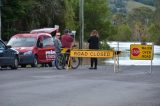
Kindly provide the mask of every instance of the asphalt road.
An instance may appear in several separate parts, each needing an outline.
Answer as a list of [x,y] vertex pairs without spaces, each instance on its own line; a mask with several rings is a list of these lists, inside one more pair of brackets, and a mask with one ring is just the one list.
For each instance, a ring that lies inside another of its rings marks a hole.
[[152,74],[149,74],[149,67],[145,66],[121,66],[118,73],[113,73],[113,66],[99,66],[97,70],[89,70],[87,65],[79,68],[76,70],[58,70],[53,67],[25,68],[20,68],[17,70],[0,70],[0,106],[160,106],[160,66],[154,66],[153,69]]

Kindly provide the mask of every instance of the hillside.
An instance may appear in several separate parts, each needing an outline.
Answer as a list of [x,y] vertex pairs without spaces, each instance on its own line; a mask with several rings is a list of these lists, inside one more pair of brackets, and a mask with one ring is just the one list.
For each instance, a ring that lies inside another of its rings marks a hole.
[[143,4],[144,3],[140,3],[135,1],[128,1],[126,7],[128,12],[131,12],[132,10],[132,9],[140,7],[147,7],[153,10],[154,12],[155,8],[155,7]]

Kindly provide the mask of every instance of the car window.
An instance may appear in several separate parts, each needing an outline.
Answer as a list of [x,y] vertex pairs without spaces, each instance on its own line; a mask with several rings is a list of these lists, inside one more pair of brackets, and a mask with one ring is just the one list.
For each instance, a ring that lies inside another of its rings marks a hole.
[[52,37],[45,36],[43,42],[43,47],[53,46],[53,42]]
[[0,42],[0,49],[5,49],[5,47],[4,43]]
[[23,37],[17,37],[15,38],[11,38],[7,45],[12,45],[14,47],[29,47],[34,46],[35,42],[36,42],[36,38],[32,37],[27,37],[29,38],[25,37],[21,38]]

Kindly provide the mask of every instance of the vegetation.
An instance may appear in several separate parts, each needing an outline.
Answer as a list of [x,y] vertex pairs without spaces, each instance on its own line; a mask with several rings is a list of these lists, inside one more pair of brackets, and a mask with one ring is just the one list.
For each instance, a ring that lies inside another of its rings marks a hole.
[[31,30],[32,29],[44,27],[50,27],[55,25],[56,24],[63,25],[62,19],[60,17],[64,18],[63,17],[64,9],[62,8],[64,4],[59,0],[24,0],[3,0],[2,3],[2,39],[7,40],[14,34],[16,33],[27,32]]
[[[105,0],[84,0],[84,22],[85,24],[84,35],[85,41],[89,37],[91,30],[95,29],[99,32],[100,40],[106,41],[107,40],[131,41],[151,41],[157,43],[155,44],[160,44],[160,36],[159,38],[160,28],[160,0],[156,0],[155,7],[153,7],[153,0],[133,0],[139,2],[144,3],[143,7],[139,5],[131,8],[130,10],[128,6],[131,1],[125,0],[127,3],[120,5],[116,6],[127,7],[127,13],[120,13],[120,12],[112,14],[108,6],[108,2]],[[79,32],[79,0],[2,0],[2,9],[1,7],[2,13],[2,40],[9,40],[10,37],[16,33],[22,33],[30,31],[32,29],[47,27],[54,27],[54,25],[60,25],[60,31],[66,28],[78,31]],[[77,40],[79,40],[78,33],[76,34]],[[118,2],[118,4],[120,3],[122,2]]]
[[103,40],[107,38],[107,37],[113,33],[111,27],[112,27],[111,23],[107,17],[109,17],[109,12],[107,7],[107,3],[106,0],[85,0],[84,5],[84,15],[85,13],[84,17],[85,29],[84,28],[85,32],[85,39],[87,39],[89,37],[90,33],[93,29],[96,29],[99,33],[101,41],[103,38]]
[[[115,40],[126,41],[124,40],[131,41],[135,41],[146,42],[148,41],[153,42],[156,44],[160,44],[160,39],[159,34],[158,36],[160,25],[158,24],[160,24],[158,20],[160,19],[160,11],[159,7],[160,5],[159,0],[155,0],[156,2],[156,6],[155,7],[151,6],[153,4],[145,5],[150,1],[146,0],[145,2],[146,2],[145,4],[141,4],[143,0],[137,0],[137,2],[133,1],[128,1],[127,4],[126,8],[127,7],[128,12],[127,14],[119,13],[113,14],[111,20],[112,18],[113,23],[114,23],[117,34],[115,34],[109,37],[110,40]],[[124,28],[124,25],[126,25],[126,28]],[[124,37],[122,36],[124,32]],[[129,5],[132,3],[132,6]],[[154,3],[153,1],[152,3]],[[125,38],[127,39],[124,39]]]
[[107,44],[107,40],[102,40],[100,43],[100,49],[103,50],[107,50],[111,49],[109,45]]
[[160,0],[156,0],[156,4],[155,2],[156,6],[155,4],[156,7],[156,11],[154,13],[154,21],[153,22],[148,29],[148,31],[151,36],[152,41],[156,44],[160,44],[160,34],[159,36],[160,32],[160,21],[159,23],[160,17]]

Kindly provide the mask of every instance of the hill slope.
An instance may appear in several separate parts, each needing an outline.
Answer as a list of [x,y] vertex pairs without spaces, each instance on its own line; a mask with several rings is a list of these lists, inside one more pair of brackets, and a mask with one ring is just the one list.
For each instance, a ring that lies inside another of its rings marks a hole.
[[135,1],[129,1],[128,0],[127,5],[126,7],[129,13],[130,11],[131,13],[132,9],[142,7],[147,7],[153,10],[154,12],[155,8],[155,7],[143,4],[144,3],[140,3]]

